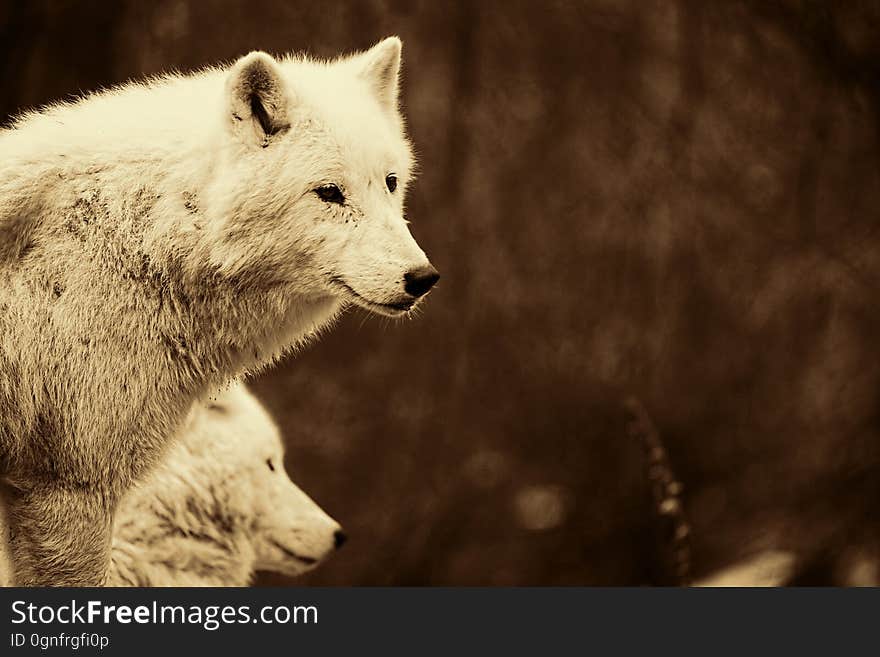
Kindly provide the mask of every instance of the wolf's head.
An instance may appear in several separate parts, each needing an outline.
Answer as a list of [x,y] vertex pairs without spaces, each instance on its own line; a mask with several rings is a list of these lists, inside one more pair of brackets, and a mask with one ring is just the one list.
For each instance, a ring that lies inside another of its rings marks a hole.
[[414,159],[398,108],[398,81],[401,52],[401,41],[391,36],[364,53],[327,63],[292,57],[278,61],[264,52],[252,52],[237,61],[226,74],[223,111],[223,138],[213,191],[214,216],[222,217],[215,240],[214,262],[229,274],[257,271],[267,282],[289,286],[291,293],[317,298],[334,297],[392,317],[408,312],[440,277],[410,233],[404,214],[404,196],[413,174]]
[[277,429],[264,432],[262,443],[257,449],[263,457],[258,463],[256,459],[250,464],[254,486],[252,501],[252,517],[254,524],[252,538],[256,570],[278,572],[293,577],[314,567],[345,542],[346,536],[338,523],[332,518],[291,480],[285,471],[283,451]]
[[279,431],[267,412],[242,384],[236,383],[205,409],[195,432],[201,432],[209,441],[192,432],[183,439],[189,444],[200,441],[204,446],[203,456],[214,479],[214,490],[222,489],[226,494],[226,502],[231,512],[249,524],[248,535],[254,551],[254,569],[294,576],[312,568],[341,546],[346,539],[340,525],[292,481],[285,470],[283,445]]
[[[293,577],[316,566],[345,542],[341,526],[289,479],[284,466],[284,452],[280,432],[263,406],[238,382],[206,404],[195,404],[180,433],[179,439],[159,467],[124,499],[117,517],[114,545],[115,560],[125,553],[135,555],[133,572],[149,572],[150,568],[177,572],[173,581],[234,583],[241,586],[258,570],[279,572]],[[149,581],[160,582],[169,578],[165,575]],[[129,581],[145,582],[142,576]]]

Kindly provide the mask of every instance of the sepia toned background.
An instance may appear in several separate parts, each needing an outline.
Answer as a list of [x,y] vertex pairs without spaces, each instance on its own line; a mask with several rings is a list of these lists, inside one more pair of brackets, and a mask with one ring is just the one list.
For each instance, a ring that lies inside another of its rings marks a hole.
[[[690,540],[689,570],[697,578],[759,550],[786,550],[798,556],[800,583],[844,583],[876,576],[880,526],[880,186],[880,3],[785,0],[702,2],[695,0],[285,2],[277,0],[33,1],[0,1],[0,115],[167,69],[191,70],[256,49],[329,57],[398,33],[404,41],[403,104],[422,167],[407,204],[414,234],[443,275],[420,316],[399,324],[353,312],[318,343],[255,380],[253,388],[274,413],[288,444],[287,466],[294,479],[346,527],[351,541],[332,560],[299,582],[336,585],[676,584],[667,520],[656,512],[645,445],[628,432],[624,399],[637,398],[658,432],[678,481]],[[293,583],[267,574],[262,584]]]

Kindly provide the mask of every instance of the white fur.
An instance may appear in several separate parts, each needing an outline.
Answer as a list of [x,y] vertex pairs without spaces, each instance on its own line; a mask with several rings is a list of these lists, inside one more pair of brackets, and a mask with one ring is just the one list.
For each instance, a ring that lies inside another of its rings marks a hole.
[[[180,438],[148,480],[130,490],[120,504],[114,532],[109,583],[119,586],[247,586],[257,570],[279,572],[293,577],[318,565],[334,548],[334,534],[341,527],[291,481],[285,472],[283,450],[278,429],[261,405],[240,383],[234,385],[211,402],[194,406]],[[6,552],[6,525],[0,504],[0,586],[11,584],[11,569]]]
[[[270,364],[281,352],[309,340],[350,302],[387,315],[402,315],[418,301],[405,290],[404,274],[429,265],[403,218],[403,195],[412,170],[412,155],[396,105],[400,41],[391,37],[363,54],[331,62],[250,53],[229,67],[131,84],[23,116],[11,129],[0,133],[0,472],[6,485],[17,573],[22,584],[98,585],[106,579],[112,517],[121,495],[156,462],[196,401],[239,375]],[[344,192],[345,204],[330,203],[315,190],[333,183]],[[393,194],[384,184],[392,172],[400,185]]]

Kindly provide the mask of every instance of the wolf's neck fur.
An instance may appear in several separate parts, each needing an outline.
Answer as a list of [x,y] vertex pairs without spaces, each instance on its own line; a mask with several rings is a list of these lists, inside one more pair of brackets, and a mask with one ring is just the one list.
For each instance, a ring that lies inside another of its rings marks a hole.
[[[248,586],[253,578],[255,559],[254,550],[247,535],[240,531],[215,532],[210,524],[201,524],[197,527],[191,527],[192,533],[186,534],[182,528],[179,534],[172,535],[155,523],[155,518],[148,516],[154,525],[145,524],[136,528],[136,540],[114,539],[112,550],[109,584],[115,586]],[[123,527],[117,530],[124,535],[127,529]],[[174,520],[180,523],[181,517]]]
[[[0,260],[0,413],[0,433],[25,437],[38,430],[46,432],[46,420],[75,434],[103,435],[132,473],[143,472],[169,440],[193,401],[237,376],[269,364],[286,349],[302,344],[338,313],[340,302],[333,297],[294,294],[285,282],[243,271],[233,277],[221,275],[209,256],[208,220],[195,207],[206,171],[192,170],[183,175],[185,154],[177,154],[178,161],[143,158],[97,169],[50,156],[32,180],[16,180],[8,159],[0,170],[14,175],[0,183],[0,225],[32,207],[48,209],[18,222],[12,230],[27,230],[13,253]],[[65,417],[60,413],[100,399],[113,406],[113,413],[94,418]],[[46,387],[40,376],[54,369],[83,384],[65,389]],[[32,191],[28,204],[10,206],[19,198],[3,193],[12,185]],[[67,175],[70,183],[59,193],[41,181]],[[34,391],[4,401],[4,386]],[[3,350],[9,354],[21,375],[4,369]],[[8,460],[19,447],[6,445]],[[6,467],[31,467],[13,460]],[[102,319],[109,311],[114,321]]]

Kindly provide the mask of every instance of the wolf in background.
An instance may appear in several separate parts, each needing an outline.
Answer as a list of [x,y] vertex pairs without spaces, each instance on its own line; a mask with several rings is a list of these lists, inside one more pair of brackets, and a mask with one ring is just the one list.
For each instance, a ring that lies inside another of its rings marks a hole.
[[[295,576],[313,568],[346,541],[340,526],[290,480],[285,470],[280,433],[263,406],[238,382],[209,402],[195,405],[181,429],[181,435],[148,479],[136,485],[123,497],[116,515],[108,583],[118,586],[247,586],[257,571],[270,571]],[[5,525],[0,530],[0,585],[7,585],[13,580],[7,552],[8,539]]]

